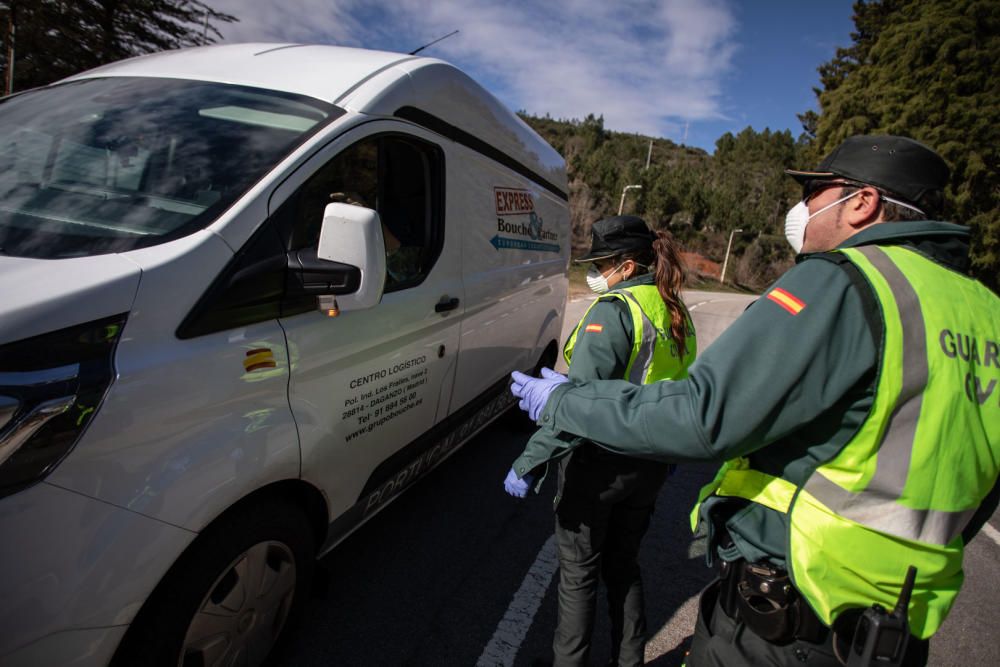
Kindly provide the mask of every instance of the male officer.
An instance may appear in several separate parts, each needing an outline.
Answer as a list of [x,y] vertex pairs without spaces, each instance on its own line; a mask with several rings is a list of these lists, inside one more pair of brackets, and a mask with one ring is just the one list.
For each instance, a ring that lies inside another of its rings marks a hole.
[[707,526],[712,544],[708,553],[721,561],[720,578],[703,594],[688,666],[758,664],[839,666],[849,648],[861,611],[875,603],[893,609],[910,565],[918,569],[908,613],[910,640],[898,664],[926,664],[929,637],[941,626],[962,584],[962,550],[997,506],[1000,442],[1000,298],[965,274],[968,264],[968,228],[928,219],[940,205],[949,170],[938,154],[908,137],[857,136],[847,139],[812,172],[789,171],[803,186],[803,198],[786,219],[786,234],[800,255],[790,269],[691,366],[688,380],[637,386],[617,381],[570,383],[559,377],[537,380],[516,373],[513,389],[525,410],[545,428],[590,438],[617,452],[672,462],[703,460],[725,462],[717,477],[702,493],[693,518]]

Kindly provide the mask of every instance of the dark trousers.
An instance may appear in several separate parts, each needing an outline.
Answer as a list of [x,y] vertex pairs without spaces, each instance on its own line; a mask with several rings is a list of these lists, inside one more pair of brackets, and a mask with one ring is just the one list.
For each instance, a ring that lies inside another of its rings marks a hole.
[[[699,611],[690,652],[685,662],[685,667],[739,667],[744,665],[786,667],[799,667],[806,665],[817,667],[842,667],[843,663],[836,657],[832,642],[837,641],[834,633],[828,632],[823,643],[813,643],[799,640],[783,645],[778,645],[768,642],[752,632],[741,622],[728,616],[718,602],[720,581],[716,580],[702,594],[699,601]],[[904,662],[907,667],[917,667],[927,664],[929,642],[911,638]],[[846,658],[846,644],[841,640],[841,654]]]
[[615,455],[588,443],[560,462],[560,489],[556,503],[556,537],[560,568],[558,590],[558,619],[553,645],[555,666],[588,665],[599,579],[603,578],[607,590],[612,636],[612,658],[621,666],[643,665],[646,632],[642,583],[637,559],[640,545],[648,527],[658,493],[669,471],[668,465]]

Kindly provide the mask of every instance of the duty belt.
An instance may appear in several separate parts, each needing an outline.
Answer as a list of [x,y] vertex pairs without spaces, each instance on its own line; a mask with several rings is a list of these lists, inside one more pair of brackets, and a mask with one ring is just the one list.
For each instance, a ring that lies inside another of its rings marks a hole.
[[819,619],[793,585],[786,571],[766,563],[748,563],[743,559],[729,562],[723,561],[720,570],[720,604],[724,612],[735,620],[741,621],[753,632],[767,641],[776,644],[786,644],[797,639],[820,644],[826,639],[829,630]]

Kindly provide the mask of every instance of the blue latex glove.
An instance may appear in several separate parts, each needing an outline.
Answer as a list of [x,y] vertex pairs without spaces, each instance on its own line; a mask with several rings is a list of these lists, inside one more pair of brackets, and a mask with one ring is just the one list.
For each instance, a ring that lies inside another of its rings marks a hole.
[[513,384],[511,386],[511,391],[513,395],[521,399],[519,403],[520,409],[524,410],[533,421],[537,421],[546,404],[551,393],[556,387],[569,381],[566,376],[544,367],[541,372],[543,378],[534,378],[530,376],[516,371],[512,373]]
[[510,495],[517,498],[525,498],[531,486],[534,477],[529,473],[519,479],[512,468],[508,473],[504,481],[504,487],[506,492]]

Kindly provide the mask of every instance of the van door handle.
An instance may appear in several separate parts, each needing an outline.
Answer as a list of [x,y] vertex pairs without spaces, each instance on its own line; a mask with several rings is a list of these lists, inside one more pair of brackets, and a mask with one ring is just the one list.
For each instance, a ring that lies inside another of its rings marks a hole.
[[435,305],[435,312],[440,313],[453,310],[457,308],[459,304],[459,298],[452,298],[450,299],[444,298]]

